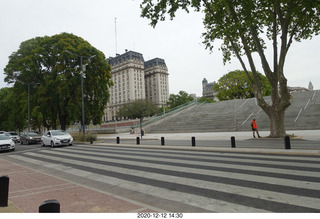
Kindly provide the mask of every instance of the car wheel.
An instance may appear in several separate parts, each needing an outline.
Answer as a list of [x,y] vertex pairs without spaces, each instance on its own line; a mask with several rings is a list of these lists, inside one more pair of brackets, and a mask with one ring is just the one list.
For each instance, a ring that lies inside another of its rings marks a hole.
[[51,147],[54,148],[54,143],[55,142],[51,141]]

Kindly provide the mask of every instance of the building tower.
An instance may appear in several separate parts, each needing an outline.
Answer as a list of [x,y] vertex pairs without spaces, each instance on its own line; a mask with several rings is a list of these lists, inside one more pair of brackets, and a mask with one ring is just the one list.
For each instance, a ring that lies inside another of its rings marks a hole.
[[214,100],[218,99],[216,97],[217,94],[213,91],[214,84],[215,86],[215,82],[208,83],[207,79],[205,77],[202,81],[202,95],[207,98],[212,98]]
[[313,85],[311,81],[310,80],[308,87],[309,90],[312,91],[313,91]]
[[111,57],[107,59],[107,61],[111,67],[112,71],[111,70],[112,79],[114,86],[110,88],[110,98],[109,103],[107,107],[105,120],[116,120],[116,114],[122,104],[139,99],[145,99],[145,82],[144,63],[144,59],[142,54],[136,52],[130,51],[126,51],[126,53],[117,56],[113,58]]
[[205,77],[202,81],[202,96],[206,96],[206,94],[207,86],[208,82],[206,78]]
[[127,51],[121,55],[117,54],[116,57],[111,57],[106,60],[111,67],[112,80],[114,84],[110,89],[110,98],[103,119],[104,122],[117,120],[116,115],[121,106],[126,103],[140,99],[149,99],[159,106],[163,106],[169,98],[168,74],[168,70],[164,60],[159,58],[156,58],[146,62],[144,60],[143,55],[137,52],[125,50]]
[[153,102],[159,107],[165,105],[169,98],[168,72],[168,70],[164,60],[159,58],[156,58],[145,62],[145,81],[146,99],[148,99]]

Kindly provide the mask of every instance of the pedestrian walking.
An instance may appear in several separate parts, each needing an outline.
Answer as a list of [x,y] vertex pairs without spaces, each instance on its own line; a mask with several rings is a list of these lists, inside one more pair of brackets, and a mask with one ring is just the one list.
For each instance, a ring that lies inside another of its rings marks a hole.
[[253,137],[256,138],[255,135],[255,131],[257,133],[258,137],[258,138],[262,138],[261,137],[259,134],[257,126],[256,120],[254,117],[253,120],[251,122],[251,126],[253,133]]

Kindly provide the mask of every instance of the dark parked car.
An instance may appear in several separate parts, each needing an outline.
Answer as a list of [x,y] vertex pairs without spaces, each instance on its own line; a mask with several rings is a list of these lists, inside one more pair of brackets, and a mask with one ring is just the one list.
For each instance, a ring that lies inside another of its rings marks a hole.
[[40,133],[33,131],[29,131],[31,132],[25,132],[20,135],[20,138],[21,144],[27,144],[40,143],[41,141],[41,137]]

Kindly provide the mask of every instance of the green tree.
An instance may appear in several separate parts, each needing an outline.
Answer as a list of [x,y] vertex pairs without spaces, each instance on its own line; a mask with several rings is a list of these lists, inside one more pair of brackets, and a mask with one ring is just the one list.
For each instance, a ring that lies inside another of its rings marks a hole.
[[21,131],[25,125],[27,120],[26,119],[23,115],[21,106],[20,106],[18,98],[14,96],[13,88],[5,87],[0,89],[0,130],[9,131]]
[[120,118],[127,118],[134,119],[138,118],[140,119],[140,123],[141,137],[143,136],[142,127],[142,125],[144,117],[147,117],[155,115],[158,111],[159,109],[152,101],[145,99],[140,99],[124,104],[117,113],[117,117]]
[[[270,121],[270,137],[282,137],[286,134],[284,122],[285,109],[290,106],[290,95],[287,86],[287,80],[284,74],[284,68],[286,57],[290,47],[294,41],[299,42],[304,39],[311,39],[314,35],[318,35],[320,31],[320,0],[248,0],[242,1],[222,0],[143,0],[141,5],[142,11],[142,16],[151,20],[151,25],[156,26],[157,22],[161,20],[165,20],[167,13],[173,20],[178,9],[182,9],[188,11],[191,6],[197,11],[201,10],[205,13],[204,24],[206,31],[203,35],[205,44],[207,49],[212,50],[216,40],[222,40],[221,48],[224,57],[223,62],[230,61],[232,56],[235,56],[240,62],[248,78],[251,82],[254,94],[258,101],[259,105],[268,116]],[[263,70],[271,86],[271,96],[272,102],[270,105],[264,100],[261,83],[259,79],[256,65],[253,56],[256,52],[259,56]],[[271,42],[270,50],[274,53],[272,59],[268,60],[266,55],[267,45],[267,40]],[[249,74],[249,67],[253,75]],[[246,57],[248,66],[245,61]]]
[[211,98],[210,98],[203,96],[201,97],[198,99],[197,98],[197,102],[202,103],[212,103],[217,102]]
[[[232,71],[225,75],[220,78],[213,88],[214,92],[217,92],[217,98],[221,101],[225,100],[250,98],[254,97],[254,95],[251,83],[248,79],[245,72],[238,70],[234,70],[236,71]],[[263,96],[269,96],[271,92],[270,84],[269,83],[266,77],[264,76],[260,73],[258,73],[259,80],[261,81],[262,90]],[[251,71],[249,74],[252,75]]]
[[138,118],[140,119],[146,117],[155,115],[158,111],[159,110],[157,106],[152,102],[148,100],[144,99],[139,99],[134,101],[126,103],[121,107],[117,113],[117,117],[119,118],[123,117],[125,118],[134,119]]
[[42,117],[44,126],[48,128],[57,128],[58,124],[64,130],[71,123],[77,121],[81,121],[81,82],[80,56],[88,57],[95,56],[89,60],[83,57],[83,65],[87,65],[86,68],[84,82],[84,93],[86,124],[92,122],[96,124],[100,123],[109,97],[108,89],[112,85],[111,76],[111,68],[106,62],[104,54],[92,46],[86,41],[79,37],[72,34],[64,33],[52,36],[38,37],[22,42],[18,51],[13,53],[9,58],[9,62],[4,70],[6,75],[5,81],[14,84],[14,92],[16,96],[20,96],[20,103],[26,106],[27,92],[27,86],[30,85],[30,105],[32,108],[38,106],[35,117],[38,119]]
[[38,130],[40,133],[41,129],[43,122],[43,116],[40,110],[40,108],[41,107],[38,106],[34,107],[31,113],[31,126],[32,130]]
[[170,94],[169,99],[167,103],[168,107],[172,109],[179,106],[194,100],[194,98],[186,92],[184,91],[179,91],[179,93],[177,94]]

